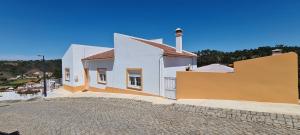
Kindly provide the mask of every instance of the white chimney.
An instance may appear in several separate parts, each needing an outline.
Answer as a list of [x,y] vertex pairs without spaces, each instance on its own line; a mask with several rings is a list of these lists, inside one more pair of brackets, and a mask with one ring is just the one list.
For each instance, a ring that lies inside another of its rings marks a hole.
[[175,30],[176,34],[176,52],[178,53],[182,53],[182,31],[183,33],[182,29],[178,28]]

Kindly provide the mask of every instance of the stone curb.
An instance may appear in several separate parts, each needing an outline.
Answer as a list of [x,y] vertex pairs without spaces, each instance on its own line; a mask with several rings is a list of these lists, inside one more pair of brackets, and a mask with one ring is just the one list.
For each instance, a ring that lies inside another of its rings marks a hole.
[[276,127],[283,127],[296,129],[300,130],[300,115],[294,115],[280,114],[274,113],[260,112],[241,110],[227,109],[199,106],[189,105],[173,104],[171,108],[172,110],[179,111],[200,113],[207,116],[215,117],[232,119],[245,122],[253,122],[257,123],[262,124],[272,125]]

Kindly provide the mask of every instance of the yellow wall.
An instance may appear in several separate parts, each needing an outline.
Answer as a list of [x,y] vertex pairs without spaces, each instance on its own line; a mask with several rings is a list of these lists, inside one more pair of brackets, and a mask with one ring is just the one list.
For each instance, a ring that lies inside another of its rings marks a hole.
[[177,88],[176,99],[217,99],[240,100],[247,100],[267,102],[298,103],[298,73],[297,54],[292,52],[279,55],[271,56],[235,62],[234,65],[235,73],[211,73],[197,72],[187,71],[177,72]]

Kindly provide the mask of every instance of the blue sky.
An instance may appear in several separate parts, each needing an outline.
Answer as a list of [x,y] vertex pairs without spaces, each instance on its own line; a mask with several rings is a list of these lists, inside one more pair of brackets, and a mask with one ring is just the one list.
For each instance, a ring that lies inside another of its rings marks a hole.
[[287,44],[288,45],[300,45],[300,0],[193,0],[166,0],[152,1],[132,0],[116,1],[84,0],[80,1],[76,0],[17,0],[0,0],[0,59],[37,59],[36,54],[45,54],[48,59],[61,58],[71,43],[97,45],[111,47],[113,46],[113,33],[116,32],[149,39],[158,38],[163,38],[165,43],[175,45],[174,28],[181,27],[184,31],[183,46],[185,50],[194,51],[205,49],[215,49],[225,51],[254,48],[265,45]]

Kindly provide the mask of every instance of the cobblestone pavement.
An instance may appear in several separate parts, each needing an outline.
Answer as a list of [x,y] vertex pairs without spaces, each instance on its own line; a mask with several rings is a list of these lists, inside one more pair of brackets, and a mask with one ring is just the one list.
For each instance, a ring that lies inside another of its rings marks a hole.
[[18,130],[23,135],[43,135],[52,134],[65,135],[72,134],[77,135],[116,134],[173,134],[228,134],[230,135],[235,134],[289,134],[295,135],[300,134],[300,130],[282,127],[273,127],[272,125],[268,125],[251,122],[244,122],[226,118],[219,118],[205,115],[191,111],[184,110],[185,106],[180,104],[180,110],[174,109],[173,105],[156,105],[146,102],[124,99],[92,98],[58,98],[56,99],[20,102],[12,103],[0,104],[0,131],[5,132],[11,132]]

